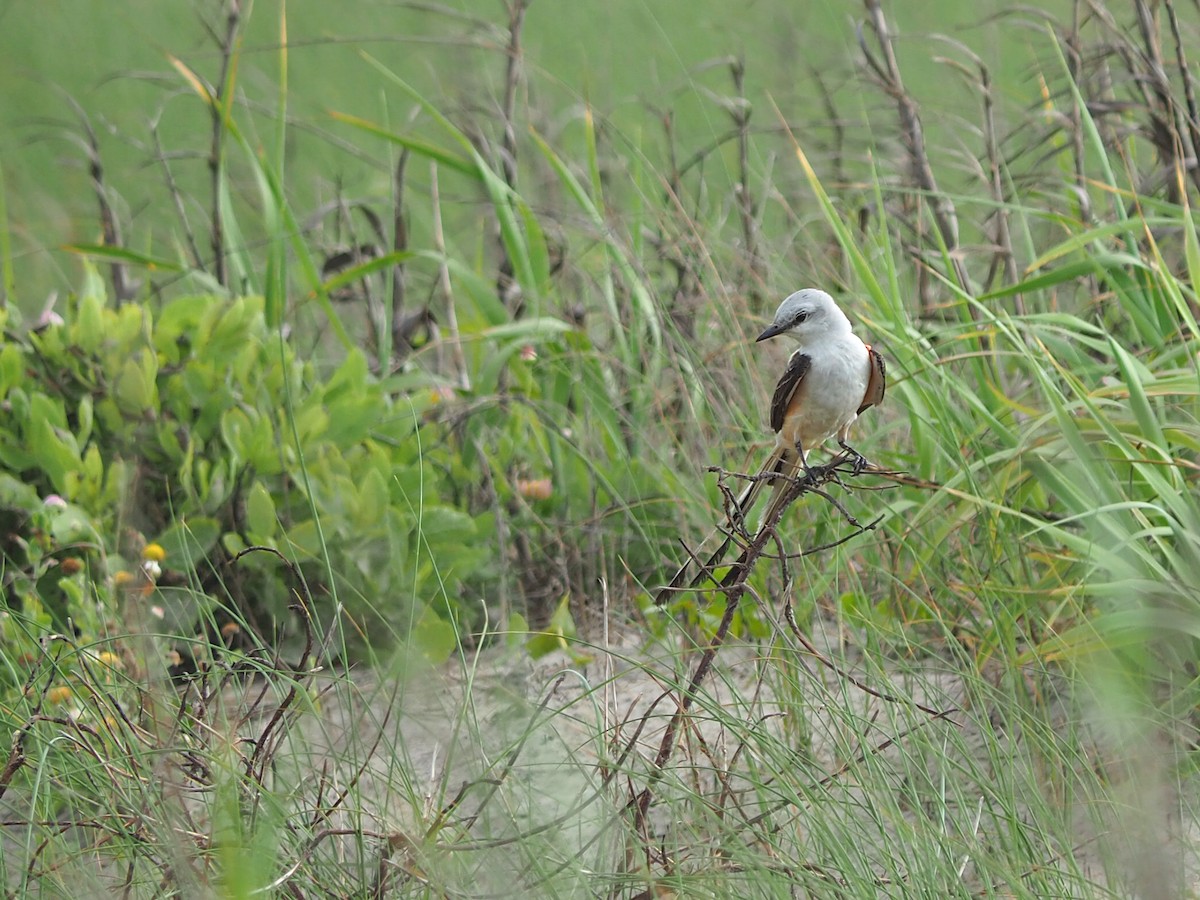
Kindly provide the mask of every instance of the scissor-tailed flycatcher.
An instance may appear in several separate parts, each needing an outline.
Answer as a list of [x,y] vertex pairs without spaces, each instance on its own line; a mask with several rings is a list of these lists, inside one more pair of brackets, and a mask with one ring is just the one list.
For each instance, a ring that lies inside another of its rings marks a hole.
[[[807,453],[835,436],[843,450],[853,455],[861,466],[866,460],[848,444],[849,428],[864,410],[881,402],[885,391],[885,367],[882,357],[853,333],[850,321],[827,293],[814,289],[805,289],[789,295],[780,305],[771,324],[755,339],[759,342],[780,335],[790,335],[798,344],[778,382],[771,401],[770,423],[777,436],[777,444],[761,469],[737,499],[738,515],[743,521],[731,523],[735,530],[745,530],[745,518],[765,484],[773,483],[773,492],[760,520],[760,529],[772,522],[788,486],[807,466]],[[690,566],[686,563],[656,598],[658,604],[665,602],[673,591],[683,586]],[[729,537],[706,563],[709,569],[718,562],[731,541]]]

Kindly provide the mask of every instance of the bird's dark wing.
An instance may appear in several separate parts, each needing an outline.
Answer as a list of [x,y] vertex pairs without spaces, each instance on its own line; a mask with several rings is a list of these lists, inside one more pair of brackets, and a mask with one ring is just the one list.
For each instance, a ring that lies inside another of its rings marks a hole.
[[869,407],[879,405],[884,397],[886,385],[886,367],[883,357],[867,344],[871,365],[871,369],[868,384],[862,403],[856,413],[860,415]]
[[782,430],[786,415],[805,376],[811,367],[811,360],[808,355],[797,352],[790,359],[787,367],[778,382],[773,395],[771,405],[770,424],[776,434]]

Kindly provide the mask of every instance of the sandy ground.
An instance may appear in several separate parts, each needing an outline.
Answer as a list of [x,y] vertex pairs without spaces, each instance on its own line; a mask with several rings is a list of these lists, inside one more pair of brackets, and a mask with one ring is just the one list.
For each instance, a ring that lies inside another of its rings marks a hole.
[[[380,874],[394,890],[421,889],[461,896],[590,895],[622,890],[591,875],[625,870],[631,816],[622,810],[646,783],[679,691],[700,656],[626,632],[581,659],[562,652],[534,661],[520,648],[498,648],[436,667],[413,665],[406,678],[367,672],[320,676],[269,770],[272,795],[284,799],[286,815],[319,837],[290,856],[299,866],[344,868],[348,883],[362,886],[363,872]],[[948,836],[984,848],[1012,839],[1011,811],[1041,789],[1023,728],[996,720],[1000,710],[967,697],[961,672],[934,657],[928,666],[872,667],[831,622],[812,636],[817,647],[857,676],[872,670],[872,689],[905,696],[903,704],[882,700],[790,649],[732,643],[722,649],[656,791],[647,825],[656,868],[704,872],[734,843],[791,867],[820,865],[822,840],[857,841],[863,866],[880,880],[879,895],[908,896],[918,878],[903,862],[903,827],[935,822]],[[1068,860],[1099,886],[1117,868],[1123,880],[1114,893],[1149,898],[1200,896],[1196,848],[1200,845],[1192,783],[1167,782],[1167,748],[1152,738],[1120,744],[1146,778],[1111,785],[1115,815],[1098,815],[1094,803],[1064,800],[1066,843],[1036,848],[1029,856],[1061,868]],[[249,753],[279,698],[270,695],[258,714],[229,736],[231,745]],[[960,880],[968,893],[998,889],[994,877],[964,853]],[[179,789],[181,816],[203,824],[211,793]],[[27,850],[20,828],[7,828],[2,836],[11,882]],[[877,808],[895,801],[870,791],[913,789],[914,807],[887,821]],[[1085,720],[1074,700],[1049,700],[1048,722],[1056,727]],[[26,815],[29,792],[13,788],[0,804],[0,815],[13,822]],[[209,722],[234,721],[244,700],[264,689],[260,682],[226,698],[227,708]],[[1095,755],[1077,764],[1101,766],[1105,760],[1104,736],[1096,731]],[[753,833],[759,816],[773,826],[768,841],[757,841]],[[940,719],[915,709],[914,702],[954,714]],[[873,778],[858,780],[855,767],[868,757]],[[1044,789],[1062,791],[1061,772]],[[1068,896],[1112,896],[1081,891]]]
[[[560,889],[589,891],[583,873],[621,867],[629,818],[619,811],[645,783],[678,694],[671,689],[689,676],[699,654],[685,656],[686,671],[676,671],[680,654],[627,635],[584,663],[560,653],[534,662],[521,652],[493,651],[389,685],[371,678],[357,680],[358,700],[330,708],[296,735],[313,758],[344,759],[349,745],[363,758],[378,737],[374,755],[356,785],[371,827],[393,835],[390,867],[422,878],[436,868],[435,883],[471,885],[471,893],[498,893],[545,878]],[[925,814],[946,818],[946,828],[986,842],[989,829],[1011,829],[987,803],[988,783],[965,783],[947,791],[945,780],[998,765],[1029,768],[1020,730],[997,727],[995,711],[965,702],[962,679],[951,667],[935,666],[896,678],[897,693],[932,708],[958,710],[946,720],[935,720],[906,703],[902,712],[810,661],[802,667],[791,650],[763,656],[763,647],[732,644],[724,648],[655,797],[648,825],[660,850],[680,866],[689,858],[712,864],[701,848],[714,835],[693,823],[697,795],[709,803],[724,794],[713,770],[733,772],[722,787],[744,820],[772,810],[737,774],[753,763],[753,734],[792,740],[797,718],[805,720],[804,772],[843,773],[847,766],[845,723],[878,722],[863,731],[876,764],[895,767],[897,780],[927,777],[932,793]],[[1195,802],[1179,803],[1176,788],[1151,781],[1117,790],[1128,820],[1110,832],[1111,821],[1098,825],[1096,810],[1081,802],[1070,812],[1073,846],[1045,848],[1046,865],[1069,853],[1086,876],[1102,885],[1116,858],[1138,897],[1178,898],[1182,886],[1198,895],[1196,849],[1200,844]],[[882,879],[880,893],[904,896],[905,871],[889,859],[894,833],[875,835],[867,824],[873,799],[847,777],[827,797],[837,810],[829,819],[881,846],[863,851]],[[903,738],[908,728],[941,729],[947,740],[939,752],[915,761]],[[814,641],[851,671],[862,661],[830,624]],[[966,856],[961,865],[963,885],[979,891],[986,882]],[[778,667],[790,668],[798,693],[778,697]],[[803,828],[798,828],[794,862],[807,863]],[[466,848],[430,853],[415,847]],[[622,773],[607,783],[603,775],[615,767]],[[1014,792],[1040,790],[1036,781]]]

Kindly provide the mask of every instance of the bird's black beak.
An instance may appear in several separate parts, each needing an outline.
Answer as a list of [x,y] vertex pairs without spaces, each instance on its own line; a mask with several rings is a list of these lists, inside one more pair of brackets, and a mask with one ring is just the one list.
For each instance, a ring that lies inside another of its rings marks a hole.
[[760,342],[778,335],[787,330],[786,328],[777,324],[773,324],[766,329],[756,338],[756,342]]

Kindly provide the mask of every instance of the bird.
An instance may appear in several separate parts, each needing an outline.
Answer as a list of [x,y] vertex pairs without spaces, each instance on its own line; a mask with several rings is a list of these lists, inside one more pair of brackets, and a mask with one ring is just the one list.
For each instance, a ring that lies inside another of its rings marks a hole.
[[[747,531],[746,518],[766,484],[773,485],[772,494],[759,520],[758,531],[772,525],[790,486],[808,467],[808,454],[835,436],[844,454],[853,458],[856,474],[868,465],[867,460],[849,444],[850,427],[864,411],[883,402],[886,386],[886,365],[881,354],[854,334],[850,321],[828,293],[811,287],[794,292],[781,302],[770,325],[757,336],[756,343],[784,335],[798,343],[776,385],[770,405],[769,420],[777,441],[767,460],[736,499],[736,510],[731,509],[731,532]],[[683,585],[692,564],[689,560],[656,596],[656,604],[661,605]],[[721,546],[710,556],[700,576],[709,575],[730,544],[733,536],[727,536]]]

